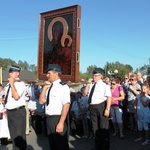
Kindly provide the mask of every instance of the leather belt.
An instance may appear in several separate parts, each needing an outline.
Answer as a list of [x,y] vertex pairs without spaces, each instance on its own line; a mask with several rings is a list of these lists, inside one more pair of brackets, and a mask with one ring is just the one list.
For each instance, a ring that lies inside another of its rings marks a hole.
[[48,118],[52,118],[60,116],[61,115],[45,115],[47,119]]
[[105,101],[97,104],[90,104],[90,106],[98,106],[104,103],[105,103]]
[[7,109],[7,111],[16,111],[21,109],[25,107],[26,106],[22,106],[12,109]]

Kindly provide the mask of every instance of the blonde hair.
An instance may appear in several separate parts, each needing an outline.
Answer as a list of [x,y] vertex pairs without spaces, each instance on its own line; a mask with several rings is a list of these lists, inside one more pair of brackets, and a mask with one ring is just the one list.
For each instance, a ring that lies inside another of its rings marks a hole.
[[137,75],[136,74],[132,74],[130,77],[131,78],[135,78],[133,79],[137,80]]
[[145,87],[150,88],[148,84],[146,83],[144,83],[144,85],[143,83],[141,87]]

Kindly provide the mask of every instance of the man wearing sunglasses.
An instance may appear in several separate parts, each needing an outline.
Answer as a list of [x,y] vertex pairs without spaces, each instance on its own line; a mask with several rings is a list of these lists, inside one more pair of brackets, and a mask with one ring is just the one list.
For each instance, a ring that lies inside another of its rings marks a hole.
[[89,107],[91,118],[93,130],[95,138],[95,149],[98,150],[108,150],[109,148],[109,130],[108,132],[109,126],[109,119],[108,119],[110,112],[111,98],[111,94],[110,87],[106,84],[103,82],[102,77],[103,77],[102,74],[103,70],[100,68],[95,68],[93,72],[93,77],[94,83],[92,84],[88,84],[86,85],[85,94],[88,95],[89,99],[88,100]]

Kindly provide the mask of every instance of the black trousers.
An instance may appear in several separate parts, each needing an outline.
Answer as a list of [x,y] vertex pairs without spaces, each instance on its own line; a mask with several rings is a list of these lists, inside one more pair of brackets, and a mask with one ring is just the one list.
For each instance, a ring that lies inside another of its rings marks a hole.
[[8,125],[9,129],[12,142],[13,146],[13,150],[27,150],[26,135],[26,112],[25,107],[20,108],[22,109],[12,110],[7,110],[8,118]]
[[46,120],[45,116],[35,115],[31,115],[31,124],[37,135],[38,134],[42,134],[44,132],[45,135],[47,135],[47,131]]
[[95,137],[95,144],[96,150],[109,150],[110,145],[109,138],[109,121],[108,117],[106,117],[105,118],[104,113],[106,106],[105,102],[102,103],[98,105],[91,105],[89,108],[90,111],[92,124],[93,130]]
[[36,130],[34,131],[38,134],[42,134],[43,128],[44,127],[46,126],[43,126],[42,121],[44,123],[42,116],[38,115],[31,115],[31,119],[32,127]]
[[64,129],[62,133],[57,133],[56,131],[56,127],[59,121],[60,117],[59,115],[55,115],[53,116],[49,116],[46,118],[47,126],[48,137],[49,139],[50,150],[69,150],[68,139],[68,135],[67,130],[68,130],[66,122],[64,125]]

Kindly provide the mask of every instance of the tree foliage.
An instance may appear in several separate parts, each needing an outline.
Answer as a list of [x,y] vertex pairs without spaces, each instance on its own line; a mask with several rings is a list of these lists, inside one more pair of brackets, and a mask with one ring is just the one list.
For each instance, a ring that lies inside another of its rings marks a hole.
[[20,66],[22,70],[27,70],[33,72],[37,73],[36,72],[36,66],[33,64],[29,65],[31,64],[28,64],[28,62],[19,60],[18,63],[13,60],[12,61],[9,57],[8,59],[6,58],[2,59],[4,58],[0,58],[0,66],[3,67],[3,70],[8,70],[9,69],[11,65],[19,65]]
[[150,67],[148,67],[147,70],[147,74],[149,74],[150,76]]
[[98,68],[97,67],[96,65],[92,65],[88,67],[86,72],[87,74],[91,74],[92,75],[94,68]]
[[[101,68],[104,70],[104,76],[106,76],[110,77],[110,74],[109,76],[108,71],[112,71],[113,72],[114,70],[118,70],[118,74],[115,75],[118,76],[122,78],[124,77],[124,75],[131,71],[133,71],[133,69],[131,65],[127,64],[125,64],[125,65],[117,61],[115,62],[111,62],[113,63],[108,62],[107,61],[104,67],[105,68]],[[7,70],[9,69],[11,65],[17,65],[21,66],[22,71],[23,70],[27,70],[35,73],[37,72],[37,66],[34,65],[36,64],[28,64],[28,62],[19,60],[18,63],[13,60],[12,60],[9,58],[0,58],[0,66],[3,67],[3,70]],[[92,78],[92,75],[94,68],[98,68],[99,66],[94,65],[90,65],[87,69],[85,73],[80,72],[80,78],[85,78],[83,79],[88,80],[90,78]],[[150,74],[150,65],[144,65],[140,67],[135,70],[136,74],[138,72],[140,72],[144,75],[146,74]]]
[[[106,63],[104,67],[105,68],[101,68],[104,70],[104,74],[102,75],[109,77],[113,76],[109,74],[108,75],[108,71],[110,72],[114,72],[114,70],[118,70],[118,73],[115,75],[114,73],[113,75],[123,78],[124,78],[125,75],[129,72],[134,72],[135,73],[140,72],[144,75],[147,75],[145,74],[149,75],[150,73],[150,65],[144,65],[138,68],[134,71],[133,71],[133,67],[131,65],[127,64],[123,64],[117,61],[115,62],[111,62],[113,63],[107,62]],[[81,73],[80,71],[80,78],[85,78],[83,79],[87,80],[92,77],[92,73],[95,67],[96,68],[98,67],[95,65],[90,65],[87,69],[86,73]]]
[[11,64],[12,64],[16,65],[17,63],[9,58],[10,59],[3,58],[5,59],[0,58],[0,66],[3,67],[4,70],[8,69],[9,67],[10,69]]
[[80,71],[80,78],[83,78],[87,81],[90,77],[91,79],[92,75],[94,68],[98,68],[97,67],[96,65],[92,65],[88,67],[86,73],[81,73]]
[[141,72],[144,76],[146,74],[150,74],[150,66],[149,65],[145,65],[141,67],[137,69],[136,68],[136,72]]
[[[101,68],[104,70],[104,74],[102,75],[109,77],[112,75],[108,74],[108,71],[113,72],[115,71],[113,70],[118,70],[118,73],[115,75],[120,77],[123,78],[124,76],[124,75],[131,71],[133,71],[133,69],[131,65],[127,64],[126,65],[119,63],[121,62],[115,61],[117,62],[111,62],[113,63],[106,62],[106,66],[105,64],[104,68]],[[87,80],[92,77],[92,73],[94,69],[95,68],[99,67],[95,65],[92,65],[88,67],[86,73],[80,73],[80,78],[85,78],[83,79]]]
[[115,70],[118,70],[118,73],[115,75],[120,77],[123,78],[124,76],[124,75],[131,71],[133,71],[133,69],[131,65],[127,64],[125,65],[117,61],[116,62],[108,63],[108,61],[104,67],[105,72],[105,76],[110,76],[112,75],[108,74],[108,70],[109,71],[114,73]]

